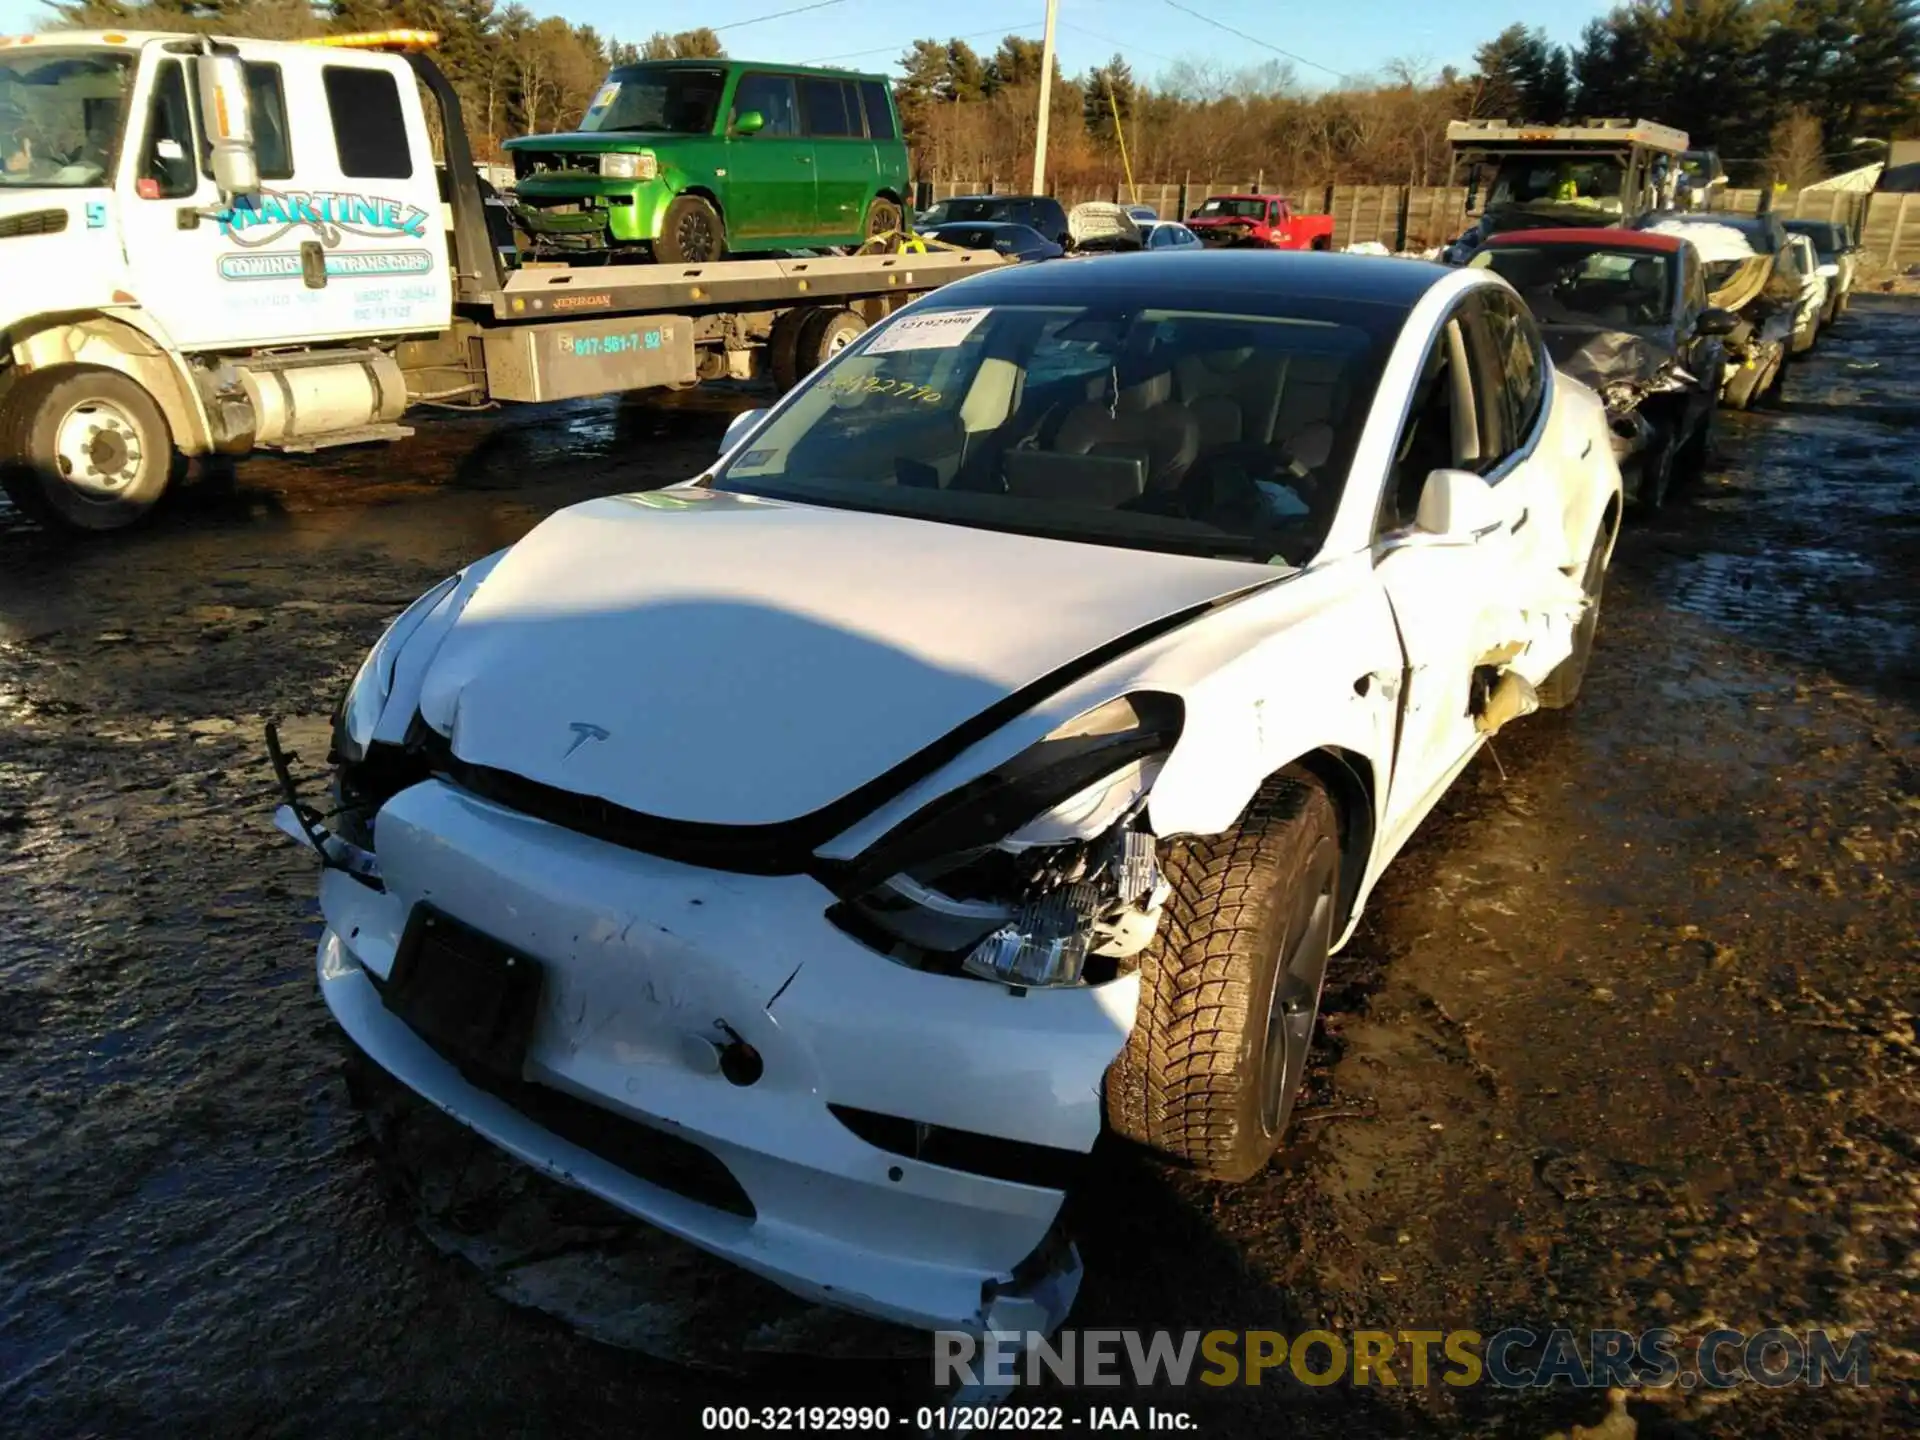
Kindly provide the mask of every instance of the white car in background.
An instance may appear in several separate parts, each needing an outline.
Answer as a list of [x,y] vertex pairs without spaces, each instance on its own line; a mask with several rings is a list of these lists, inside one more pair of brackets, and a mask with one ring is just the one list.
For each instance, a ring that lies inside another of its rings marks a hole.
[[1815,346],[1829,302],[1829,283],[1811,238],[1802,233],[1789,233],[1781,258],[1782,267],[1799,286],[1789,353],[1796,355],[1809,351]]
[[1193,249],[1204,248],[1200,237],[1184,224],[1177,221],[1155,221],[1140,224],[1143,248],[1150,251]]
[[322,856],[319,988],[348,1036],[403,1083],[526,1162],[811,1299],[929,1328],[1051,1331],[1074,1299],[1081,1265],[1057,1217],[1082,1162],[1106,1125],[1210,1177],[1244,1181],[1269,1163],[1303,1077],[1327,966],[1389,862],[1495,728],[1535,706],[1571,704],[1586,673],[1623,496],[1600,400],[1553,370],[1525,307],[1493,272],[1320,254],[1234,252],[1116,257],[996,271],[935,291],[862,336],[766,412],[738,418],[714,467],[679,487],[573,505],[421,596],[372,649],[337,711],[332,817],[290,792],[277,823]]

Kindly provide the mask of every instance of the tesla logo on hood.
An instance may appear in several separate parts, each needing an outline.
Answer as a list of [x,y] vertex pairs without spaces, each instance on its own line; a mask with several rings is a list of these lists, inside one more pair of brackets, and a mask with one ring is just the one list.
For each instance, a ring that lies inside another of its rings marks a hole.
[[589,741],[603,741],[609,738],[610,732],[604,728],[595,724],[584,722],[573,722],[569,727],[575,737],[563,755],[563,761]]

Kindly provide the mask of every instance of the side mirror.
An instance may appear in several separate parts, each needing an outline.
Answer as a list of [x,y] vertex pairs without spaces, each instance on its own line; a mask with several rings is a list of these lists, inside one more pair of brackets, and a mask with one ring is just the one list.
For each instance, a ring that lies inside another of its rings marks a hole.
[[720,446],[720,452],[723,457],[732,451],[736,446],[769,412],[764,408],[756,408],[738,413],[729,423]]
[[210,165],[214,182],[225,201],[259,193],[260,180],[251,124],[249,93],[242,61],[235,55],[205,54],[199,57],[198,76],[202,114],[210,143]]
[[1701,311],[1696,322],[1696,333],[1704,337],[1724,336],[1730,334],[1740,323],[1739,316],[1733,311],[1719,307],[1707,307]]
[[1501,522],[1491,487],[1482,477],[1469,471],[1444,468],[1430,471],[1421,493],[1416,513],[1416,526],[1420,531],[1460,542],[1472,542],[1497,529]]
[[751,136],[763,130],[765,125],[765,118],[762,112],[755,110],[749,110],[742,113],[737,117],[734,128],[736,134],[743,136]]

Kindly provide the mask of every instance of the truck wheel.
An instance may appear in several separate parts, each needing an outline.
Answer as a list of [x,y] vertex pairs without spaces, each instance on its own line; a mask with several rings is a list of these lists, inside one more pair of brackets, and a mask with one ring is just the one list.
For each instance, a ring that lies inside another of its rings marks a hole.
[[889,233],[899,231],[903,225],[901,208],[885,198],[877,198],[870,203],[866,213],[863,234],[867,240]]
[[171,431],[159,406],[139,384],[114,370],[90,367],[60,367],[30,372],[15,384],[0,413],[0,482],[21,512],[43,522],[93,531],[117,530],[140,520],[167,490],[176,468]]
[[724,259],[726,251],[724,226],[719,214],[709,202],[700,196],[683,194],[670,203],[663,218],[661,233],[654,246],[656,259],[669,264],[708,264]]
[[1603,590],[1608,537],[1608,529],[1604,521],[1596,534],[1583,579],[1583,589],[1589,602],[1575,629],[1571,652],[1536,689],[1538,705],[1543,709],[1566,709],[1574,704],[1581,690],[1590,660],[1599,619]]
[[1310,243],[1310,249],[1316,251],[1325,251],[1330,249],[1331,242],[1330,237],[1323,235],[1313,237]]
[[1172,891],[1154,943],[1141,958],[1139,1007],[1132,1034],[1104,1082],[1108,1121],[1113,1130],[1218,1180],[1243,1181],[1257,1174],[1271,1158],[1291,1112],[1305,1070],[1334,933],[1340,864],[1338,817],[1326,789],[1308,772],[1291,766],[1265,783],[1234,829],[1218,836],[1168,842],[1161,852]]
[[809,374],[842,350],[868,328],[864,320],[849,309],[819,308],[809,316],[799,334],[797,353],[798,375]]
[[776,388],[781,395],[794,387],[801,375],[798,357],[802,329],[815,313],[812,308],[802,307],[783,312],[773,323],[766,346],[769,373]]

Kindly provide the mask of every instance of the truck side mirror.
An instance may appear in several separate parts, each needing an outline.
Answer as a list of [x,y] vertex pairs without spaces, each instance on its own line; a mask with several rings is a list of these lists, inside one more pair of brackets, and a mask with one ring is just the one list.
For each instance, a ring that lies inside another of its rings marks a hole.
[[765,118],[762,112],[755,110],[748,110],[738,116],[735,123],[735,133],[742,136],[750,136],[760,132],[765,127]]
[[251,122],[249,95],[243,63],[236,55],[201,55],[198,72],[202,116],[210,143],[210,164],[216,186],[226,201],[259,193],[260,181]]

